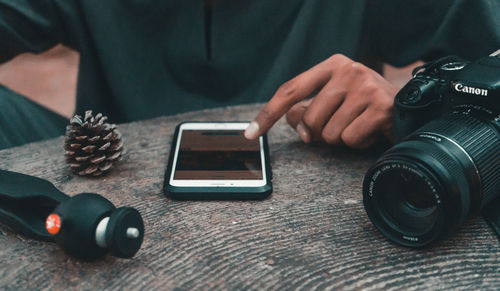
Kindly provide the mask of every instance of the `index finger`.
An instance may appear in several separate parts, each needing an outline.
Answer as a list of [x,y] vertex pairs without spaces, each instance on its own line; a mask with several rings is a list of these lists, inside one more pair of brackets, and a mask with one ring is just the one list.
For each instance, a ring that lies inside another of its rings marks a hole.
[[331,71],[330,65],[325,61],[302,73],[281,86],[270,100],[261,110],[245,131],[245,137],[249,139],[254,139],[268,131],[293,105],[307,98],[317,89],[325,85],[328,81],[330,79]]

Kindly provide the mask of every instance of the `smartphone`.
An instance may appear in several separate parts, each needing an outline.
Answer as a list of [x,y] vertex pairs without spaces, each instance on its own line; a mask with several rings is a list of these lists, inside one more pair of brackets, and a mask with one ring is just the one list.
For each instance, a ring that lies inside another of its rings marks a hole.
[[167,196],[174,199],[221,200],[264,199],[272,193],[272,178],[267,140],[267,135],[262,136],[255,140],[249,140],[244,137],[244,131],[248,126],[250,122],[184,122],[177,126],[173,139],[167,170],[165,174],[164,191]]

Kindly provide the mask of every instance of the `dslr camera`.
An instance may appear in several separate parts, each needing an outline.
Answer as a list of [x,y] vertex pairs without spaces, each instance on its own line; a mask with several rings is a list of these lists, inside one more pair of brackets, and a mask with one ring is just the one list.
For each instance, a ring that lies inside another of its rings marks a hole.
[[[500,57],[496,56],[485,57],[474,62],[468,62],[455,56],[449,56],[416,68],[413,73],[413,77],[395,97],[393,131],[396,145],[384,153],[368,171],[363,181],[363,202],[368,215],[375,226],[389,239],[404,246],[421,247],[442,238],[456,230],[469,216],[480,212],[500,195]],[[496,203],[495,213],[500,213],[500,203]]]

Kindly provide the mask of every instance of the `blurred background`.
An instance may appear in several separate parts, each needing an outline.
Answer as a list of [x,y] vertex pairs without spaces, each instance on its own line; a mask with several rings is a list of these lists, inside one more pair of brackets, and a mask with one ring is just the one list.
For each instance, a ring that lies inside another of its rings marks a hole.
[[[40,55],[28,54],[23,54],[8,62],[0,65],[0,83],[40,104],[41,104],[54,111],[67,117],[71,116],[75,107],[75,100],[77,76],[77,68],[79,60],[78,53],[60,45]],[[394,84],[401,87],[411,78],[411,70],[418,64],[413,64],[403,68],[397,68],[387,65],[384,68],[384,75]]]
[[77,68],[79,61],[79,57],[78,53],[63,46],[57,46],[52,49],[39,55],[29,54],[23,54],[6,63],[0,65],[0,83],[5,86],[41,104],[54,111],[67,117],[71,116],[75,107],[77,72]]

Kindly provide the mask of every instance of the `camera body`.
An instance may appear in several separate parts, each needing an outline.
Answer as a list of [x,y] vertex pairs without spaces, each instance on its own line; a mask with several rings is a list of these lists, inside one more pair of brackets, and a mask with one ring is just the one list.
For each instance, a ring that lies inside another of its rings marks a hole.
[[402,245],[414,247],[421,247],[429,244],[456,230],[471,214],[477,214],[489,203],[500,195],[500,58],[489,56],[473,62],[467,62],[455,56],[450,56],[426,64],[415,69],[413,73],[414,77],[400,91],[395,97],[393,131],[396,145],[384,153],[368,171],[363,182],[363,200],[368,216],[377,228],[389,239]]
[[448,113],[461,111],[465,114],[471,114],[482,115],[482,118],[490,119],[500,129],[500,57],[486,57],[472,63],[455,56],[449,56],[416,68],[413,72],[413,77],[400,91],[395,97],[393,127],[394,142],[398,142],[428,122]]

